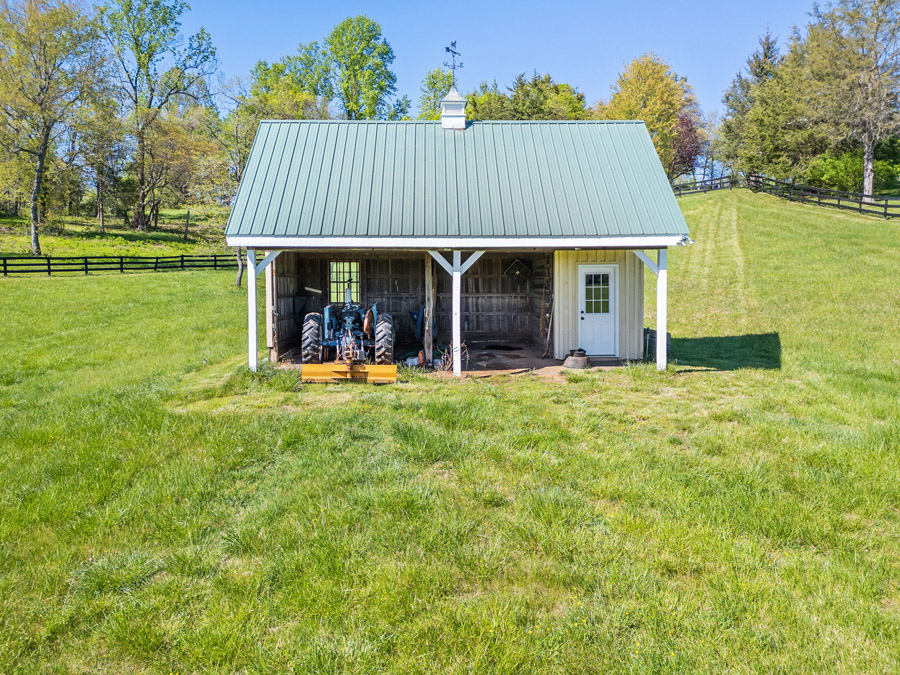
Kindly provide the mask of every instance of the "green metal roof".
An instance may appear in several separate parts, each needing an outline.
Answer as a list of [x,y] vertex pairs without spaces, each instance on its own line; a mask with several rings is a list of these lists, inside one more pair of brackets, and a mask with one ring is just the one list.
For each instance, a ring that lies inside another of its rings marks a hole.
[[624,121],[516,122],[470,122],[465,130],[444,130],[439,121],[262,121],[226,229],[230,242],[235,237],[445,237],[546,238],[689,234],[686,224],[643,122]]

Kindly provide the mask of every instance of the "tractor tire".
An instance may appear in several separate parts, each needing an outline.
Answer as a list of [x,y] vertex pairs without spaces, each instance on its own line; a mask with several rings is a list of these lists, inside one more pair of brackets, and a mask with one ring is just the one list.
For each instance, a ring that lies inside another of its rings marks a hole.
[[323,357],[323,349],[321,345],[324,335],[324,320],[322,314],[318,313],[308,313],[304,318],[302,329],[301,350],[301,357],[302,363],[306,363],[315,364],[322,363]]
[[375,363],[381,365],[390,365],[394,363],[394,324],[392,316],[388,314],[379,314],[375,329]]

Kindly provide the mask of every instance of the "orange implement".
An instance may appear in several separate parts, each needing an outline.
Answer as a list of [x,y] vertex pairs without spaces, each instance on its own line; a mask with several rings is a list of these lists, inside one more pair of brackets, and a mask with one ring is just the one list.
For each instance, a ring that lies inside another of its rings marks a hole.
[[303,364],[301,368],[301,380],[305,382],[322,383],[348,381],[359,381],[377,384],[393,383],[397,382],[397,365],[373,365],[357,364],[329,363],[327,364]]

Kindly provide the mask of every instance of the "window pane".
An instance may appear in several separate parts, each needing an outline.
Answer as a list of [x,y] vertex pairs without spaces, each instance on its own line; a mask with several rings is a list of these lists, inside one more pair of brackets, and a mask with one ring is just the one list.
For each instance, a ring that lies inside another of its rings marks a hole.
[[329,298],[331,303],[341,303],[345,302],[347,286],[350,286],[352,302],[360,302],[360,282],[359,275],[360,263],[356,261],[331,261],[329,265]]

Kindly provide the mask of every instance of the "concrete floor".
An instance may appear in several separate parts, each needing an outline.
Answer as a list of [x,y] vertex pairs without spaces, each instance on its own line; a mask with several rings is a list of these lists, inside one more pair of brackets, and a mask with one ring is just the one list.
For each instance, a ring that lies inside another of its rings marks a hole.
[[483,344],[476,344],[466,345],[469,357],[465,369],[472,372],[489,371],[508,371],[533,370],[561,365],[561,361],[551,358],[542,358],[543,347],[529,345],[511,346],[487,343]]
[[[552,358],[542,358],[543,348],[531,345],[524,345],[512,350],[487,343],[468,346],[469,360],[462,374],[467,377],[485,377],[502,374],[515,375],[531,373],[552,379],[562,379],[565,369],[562,365],[562,361]],[[620,366],[623,362],[618,359],[591,359],[591,368],[601,368],[606,369]]]

